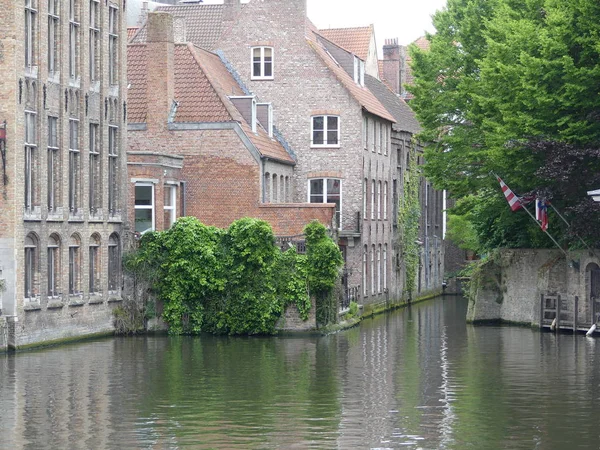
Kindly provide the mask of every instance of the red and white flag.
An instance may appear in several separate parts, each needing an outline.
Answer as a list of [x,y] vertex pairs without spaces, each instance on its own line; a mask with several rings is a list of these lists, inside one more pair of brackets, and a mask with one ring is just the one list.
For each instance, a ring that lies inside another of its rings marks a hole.
[[547,207],[548,203],[542,198],[537,198],[536,203],[536,220],[540,221],[540,226],[543,231],[546,231],[548,227],[548,220]]
[[520,199],[517,195],[513,193],[509,187],[505,184],[501,178],[497,176],[497,180],[498,180],[503,193],[512,211],[517,211],[522,207]]

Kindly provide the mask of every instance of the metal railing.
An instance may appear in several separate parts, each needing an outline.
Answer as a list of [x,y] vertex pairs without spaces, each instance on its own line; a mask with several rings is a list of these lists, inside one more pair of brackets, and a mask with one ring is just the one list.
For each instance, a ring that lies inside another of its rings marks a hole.
[[349,308],[351,302],[353,301],[359,304],[360,296],[360,285],[356,285],[358,286],[353,286],[345,289],[344,295],[341,302],[340,310],[344,310]]

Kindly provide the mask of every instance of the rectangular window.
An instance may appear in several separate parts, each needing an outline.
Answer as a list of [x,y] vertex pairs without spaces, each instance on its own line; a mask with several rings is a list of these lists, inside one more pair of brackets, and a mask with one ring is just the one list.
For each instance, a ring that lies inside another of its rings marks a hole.
[[170,228],[174,223],[176,219],[176,206],[177,190],[176,186],[172,185],[165,185],[164,188],[164,225],[165,229]]
[[37,46],[36,35],[36,31],[37,27],[36,23],[37,11],[37,0],[25,0],[25,40],[24,44],[25,50],[25,68],[31,68],[36,65],[36,52],[35,50]]
[[48,73],[51,75],[57,72],[59,68],[59,47],[60,33],[59,22],[60,4],[59,0],[48,0]]
[[368,179],[365,178],[363,181],[363,219],[365,220],[367,219],[368,197],[368,192],[367,194],[368,186]]
[[372,152],[375,152],[375,125],[373,120],[369,118],[369,132],[368,137],[369,147]]
[[382,146],[384,154],[384,155],[388,155],[388,127],[386,126],[382,126]]
[[96,216],[101,209],[102,195],[101,153],[100,153],[99,130],[99,125],[97,124],[90,123],[89,128],[89,200],[90,216]]
[[89,247],[89,293],[94,294],[100,292],[99,265],[99,245],[94,241]]
[[135,185],[135,232],[138,232],[142,234],[148,231],[154,231],[155,227],[154,223],[154,188],[153,184],[140,183]]
[[273,79],[273,48],[269,47],[254,47],[252,50],[252,79]]
[[363,291],[363,295],[366,296],[368,295],[367,282],[367,274],[368,260],[367,262],[368,254],[368,249],[367,245],[364,245],[363,254],[362,275]]
[[69,247],[69,295],[76,295],[80,293],[80,250],[78,242],[73,242]]
[[58,118],[50,116],[48,118],[48,145],[47,162],[48,166],[47,181],[47,207],[49,212],[55,212],[60,198],[59,190],[60,182],[60,152],[58,144]]
[[119,32],[119,10],[115,7],[111,5],[109,8],[109,39],[108,46],[109,44],[108,55],[109,59],[108,63],[109,67],[109,83],[115,86],[118,82],[118,70],[119,54],[118,50],[119,42],[118,44]]
[[341,199],[342,193],[341,180],[339,179],[324,178],[320,179],[315,179],[309,180],[309,203],[333,203],[336,205],[335,216],[336,223],[338,228],[341,228]]
[[388,243],[384,244],[383,253],[383,285],[384,291],[387,290],[387,244]]
[[121,262],[119,241],[117,235],[112,235],[109,240],[108,249],[108,290],[112,293],[118,293],[120,286],[119,279],[120,281],[120,270]]
[[75,119],[70,119],[69,122],[69,209],[71,214],[76,214],[80,208],[80,186],[81,166],[79,144],[79,121]]
[[377,152],[377,153],[381,154],[381,124],[380,122],[376,122],[375,134],[375,138],[376,142],[375,145]]
[[108,203],[109,213],[112,217],[117,214],[119,209],[118,204],[119,201],[118,196],[119,188],[118,159],[119,150],[118,143],[118,127],[110,126],[108,130]]
[[25,178],[24,182],[25,186],[25,208],[29,213],[37,203],[37,169],[37,116],[35,112],[25,111]]
[[370,263],[371,277],[371,294],[374,295],[376,286],[375,283],[375,260],[374,262],[375,254],[375,246],[376,245],[372,244],[371,253]]
[[377,249],[377,292],[381,294],[381,283],[382,279],[381,274],[381,245],[380,243]]
[[79,30],[80,26],[79,19],[79,0],[69,0],[69,76],[74,79],[78,77],[79,73],[78,67],[79,59]]
[[375,180],[372,180],[371,185],[371,220],[375,220]]
[[359,58],[356,56],[354,56],[354,81],[361,86],[364,86],[364,79],[365,65],[364,61]]
[[388,203],[388,181],[384,182],[383,197],[383,219],[387,221]]
[[362,135],[363,147],[366,151],[368,147],[368,140],[367,136],[368,130],[368,120],[366,116],[363,116],[363,124]]
[[311,146],[339,146],[340,124],[339,116],[328,116],[312,116]]
[[57,297],[59,294],[59,285],[60,263],[59,259],[60,255],[58,242],[51,237],[48,247],[47,260],[47,267],[48,297]]
[[377,184],[377,219],[380,220],[381,220],[381,206],[382,194],[381,190],[382,184],[381,186],[381,181],[378,181]]
[[96,81],[99,77],[99,73],[100,51],[99,47],[100,37],[100,13],[99,15],[100,6],[98,0],[90,0],[89,3],[90,7],[89,16],[89,73],[90,81]]
[[34,298],[36,295],[35,279],[37,270],[36,263],[36,245],[31,238],[28,237],[26,241],[24,256],[24,294],[25,298],[30,299]]

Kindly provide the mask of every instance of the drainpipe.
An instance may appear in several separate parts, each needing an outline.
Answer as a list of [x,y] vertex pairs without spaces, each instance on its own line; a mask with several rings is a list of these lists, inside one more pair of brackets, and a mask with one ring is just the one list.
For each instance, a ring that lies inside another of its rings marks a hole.
[[180,182],[181,188],[181,193],[182,207],[181,216],[184,217],[186,216],[186,184],[185,180]]

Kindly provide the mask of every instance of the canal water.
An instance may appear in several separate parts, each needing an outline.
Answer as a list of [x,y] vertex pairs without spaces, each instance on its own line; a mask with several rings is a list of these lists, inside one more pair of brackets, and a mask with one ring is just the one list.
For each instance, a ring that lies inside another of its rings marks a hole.
[[365,449],[369,448],[450,449],[600,449],[600,340],[578,335],[541,333],[527,328],[490,326],[476,327],[465,324],[466,301],[447,296],[367,320],[358,327],[329,336],[250,338],[212,337],[150,337],[112,338],[0,357],[0,449],[175,449],[179,448],[210,449]]

